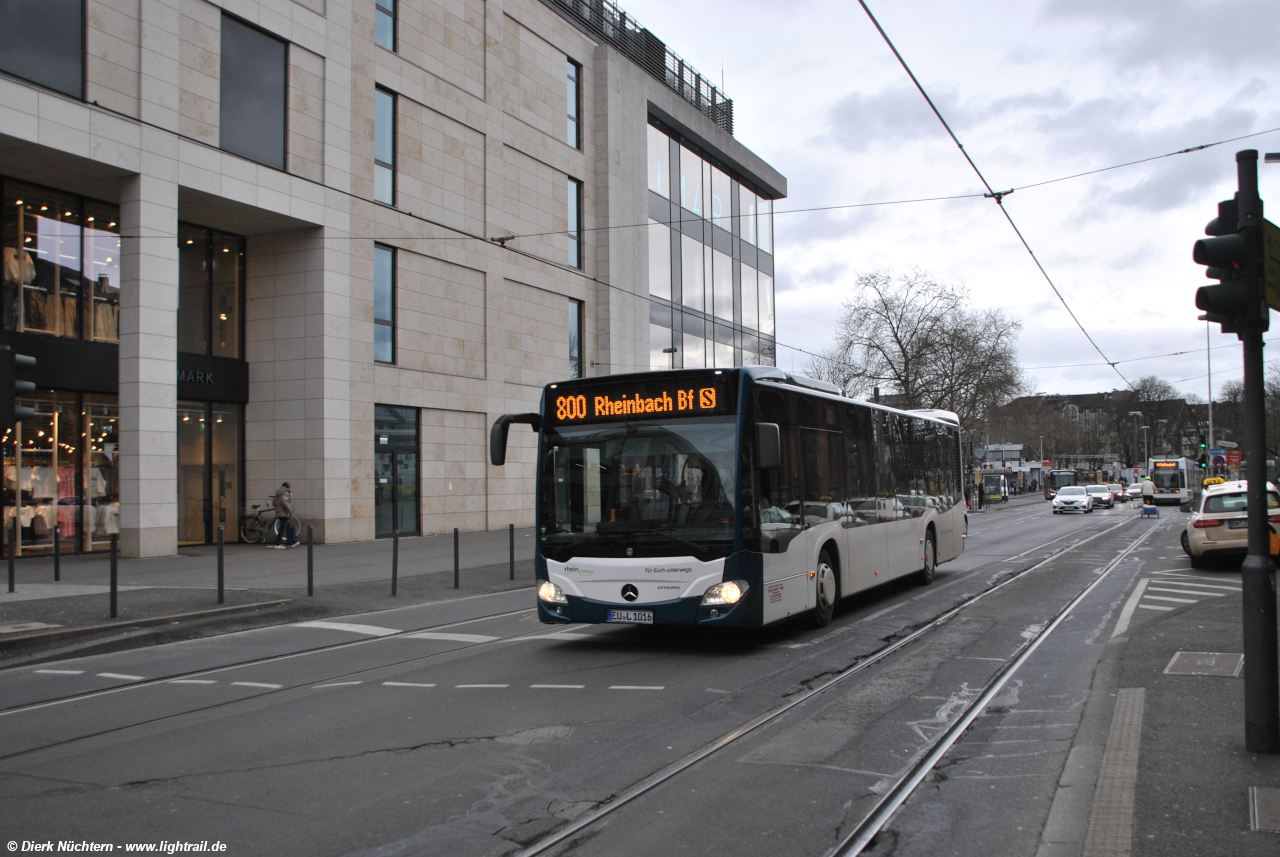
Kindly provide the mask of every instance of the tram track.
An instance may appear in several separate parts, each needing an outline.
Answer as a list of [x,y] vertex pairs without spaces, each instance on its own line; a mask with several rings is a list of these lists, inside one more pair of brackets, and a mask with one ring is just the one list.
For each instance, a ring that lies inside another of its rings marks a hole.
[[[834,675],[789,697],[786,701],[730,730],[719,738],[666,765],[615,796],[602,805],[519,852],[515,857],[538,857],[582,835],[586,836],[613,814],[771,723],[775,723],[792,711],[917,642],[973,606],[1080,547],[1133,523],[1137,518],[1128,518],[1083,538],[1024,569],[1007,573],[1001,581],[959,602],[904,635],[892,637],[884,647],[862,656]],[[827,857],[843,857],[860,853],[988,704],[1058,625],[1127,557],[1155,531],[1154,527],[1130,542],[1091,581],[1056,612],[1043,631],[1019,647],[1006,665],[997,671],[974,700],[921,753],[869,812]],[[1060,541],[1063,536],[1039,547]]]

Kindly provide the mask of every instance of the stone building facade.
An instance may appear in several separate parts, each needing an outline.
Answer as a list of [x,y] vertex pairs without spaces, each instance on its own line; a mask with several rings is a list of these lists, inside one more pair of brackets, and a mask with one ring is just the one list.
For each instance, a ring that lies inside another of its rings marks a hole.
[[[772,201],[786,195],[785,179],[731,136],[732,105],[653,37],[605,0],[17,0],[0,11],[0,191],[3,195],[4,321],[0,343],[37,357],[35,417],[4,435],[6,541],[17,516],[22,553],[45,552],[57,526],[65,550],[98,550],[117,532],[125,555],[158,556],[213,539],[218,525],[233,539],[242,509],[290,481],[299,515],[323,542],[359,541],[385,534],[494,529],[533,522],[534,436],[516,432],[506,468],[486,464],[487,428],[499,413],[536,410],[543,384],[578,373],[594,375],[679,366],[769,361],[772,350]],[[653,182],[665,146],[669,174]]]

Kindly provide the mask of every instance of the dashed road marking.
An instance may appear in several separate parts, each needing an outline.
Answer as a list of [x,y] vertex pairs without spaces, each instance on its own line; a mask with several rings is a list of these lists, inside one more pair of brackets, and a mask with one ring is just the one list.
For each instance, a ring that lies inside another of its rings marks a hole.
[[233,686],[260,688],[269,689],[279,689],[283,687],[283,685],[277,684],[254,682],[245,682],[231,682]]
[[482,684],[464,684],[456,685],[455,688],[460,689],[487,688],[498,689],[506,688],[510,686],[506,684]]
[[344,687],[348,686],[359,685],[363,683],[362,681],[347,681],[345,682],[336,682],[316,685],[311,687],[314,689],[336,687]]
[[585,688],[585,685],[577,684],[578,685],[564,684],[534,684],[529,686],[530,688],[539,689],[581,689]]
[[314,628],[344,631],[370,636],[387,636],[401,633],[400,630],[364,624],[336,622],[318,620],[295,623],[294,627]]
[[167,682],[173,684],[211,685],[218,683],[214,680],[200,679],[175,679]]
[[431,688],[437,687],[432,683],[396,682],[398,681],[385,681],[381,683],[385,686],[396,687],[408,687]]
[[405,639],[422,639],[474,643],[483,643],[490,642],[500,639],[499,637],[483,635],[442,632],[433,632],[428,631],[405,635]]
[[656,691],[665,689],[664,686],[641,686],[619,685],[609,686],[609,690],[649,690]]
[[82,670],[46,669],[38,669],[33,671],[38,674],[61,675],[80,675],[85,672]]
[[105,672],[96,674],[99,677],[123,680],[132,681],[139,681],[144,680],[145,677],[136,675],[122,674]]
[[1173,602],[1187,604],[1192,604],[1199,603],[1197,599],[1176,598],[1166,596],[1144,595],[1144,601],[1160,601]]
[[1171,607],[1154,605],[1144,604],[1139,604],[1137,608],[1142,609],[1160,611],[1171,611],[1177,608]]

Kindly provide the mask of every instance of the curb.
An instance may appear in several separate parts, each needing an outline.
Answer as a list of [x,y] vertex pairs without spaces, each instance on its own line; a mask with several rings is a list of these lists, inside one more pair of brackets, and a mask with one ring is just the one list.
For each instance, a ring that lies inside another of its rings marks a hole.
[[139,628],[222,615],[278,606],[288,603],[293,599],[281,599],[272,601],[260,602],[144,619],[115,622],[56,631],[50,631],[24,635],[0,640],[0,651],[5,651],[22,645],[52,642],[99,633],[123,629]]

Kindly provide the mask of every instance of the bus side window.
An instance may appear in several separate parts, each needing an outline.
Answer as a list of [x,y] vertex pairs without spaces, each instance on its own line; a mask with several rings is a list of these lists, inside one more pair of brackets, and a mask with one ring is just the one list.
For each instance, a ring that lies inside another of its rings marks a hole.
[[802,530],[800,455],[797,446],[797,433],[789,402],[779,392],[762,390],[758,395],[755,417],[760,422],[773,422],[779,425],[781,452],[781,465],[776,468],[756,471],[759,487],[756,494],[760,511],[760,549],[765,553],[785,552],[790,541]]

